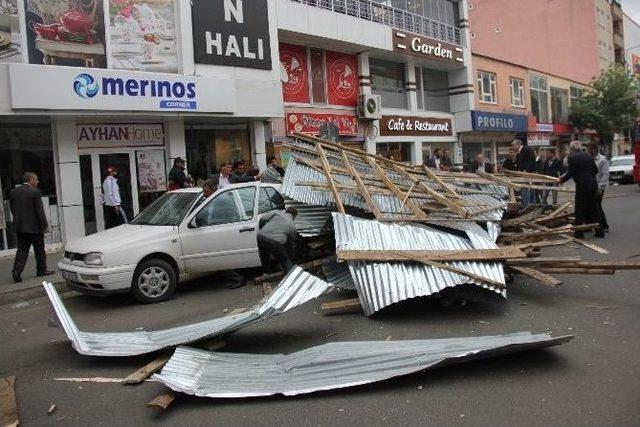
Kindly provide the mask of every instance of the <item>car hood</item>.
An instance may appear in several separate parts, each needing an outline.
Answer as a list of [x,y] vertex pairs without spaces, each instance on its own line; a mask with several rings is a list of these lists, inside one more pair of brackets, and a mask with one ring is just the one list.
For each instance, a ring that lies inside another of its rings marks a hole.
[[171,226],[159,226],[137,225],[126,224],[69,242],[65,247],[66,251],[82,254],[86,254],[92,252],[98,252],[107,253],[115,250],[119,251],[126,250],[132,246],[138,244],[145,244],[154,240],[171,236],[173,227]]

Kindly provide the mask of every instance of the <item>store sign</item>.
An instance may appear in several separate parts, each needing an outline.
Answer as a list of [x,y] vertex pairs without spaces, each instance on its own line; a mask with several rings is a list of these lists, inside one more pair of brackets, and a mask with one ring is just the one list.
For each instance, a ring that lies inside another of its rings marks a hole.
[[78,144],[78,148],[102,148],[132,146],[162,146],[165,142],[163,124],[111,124],[78,124],[76,127],[76,136]]
[[527,145],[535,147],[545,147],[550,145],[550,139],[548,134],[542,133],[529,133],[527,137]]
[[453,136],[452,120],[447,118],[417,117],[410,116],[383,116],[379,123],[381,136]]
[[358,134],[358,120],[355,115],[335,114],[324,114],[300,112],[286,113],[286,118],[287,134],[291,135],[296,132],[307,133],[317,135],[320,133],[320,128],[327,122],[332,123],[337,127],[340,135],[353,136]]
[[327,84],[328,88],[328,103],[332,105],[357,106],[358,102],[359,89],[357,56],[345,54],[330,51],[326,51],[325,57],[326,59]]
[[485,112],[483,111],[471,111],[473,130],[484,131],[511,132],[526,132],[528,124],[527,121],[527,116],[523,115],[506,114]]
[[554,125],[551,123],[537,123],[536,126],[536,132],[540,132],[553,133],[554,129]]
[[82,69],[67,67],[52,67],[18,64],[11,64],[10,68],[12,108],[17,109],[144,111],[235,112],[235,85],[233,80],[207,77],[190,77],[179,75],[110,70]]
[[279,47],[280,53],[281,77],[283,92],[283,98],[284,102],[310,103],[309,88],[309,78],[307,58],[307,48],[303,46],[292,45],[281,43]]
[[566,124],[553,124],[553,132],[557,135],[570,134],[574,133],[574,129],[573,126]]
[[267,0],[191,0],[195,62],[201,64],[207,64],[262,69],[272,69],[269,27],[268,6]]
[[463,49],[454,45],[442,42],[422,36],[402,31],[393,30],[393,48],[395,52],[407,54],[425,59],[433,59],[458,64],[464,64],[463,53]]

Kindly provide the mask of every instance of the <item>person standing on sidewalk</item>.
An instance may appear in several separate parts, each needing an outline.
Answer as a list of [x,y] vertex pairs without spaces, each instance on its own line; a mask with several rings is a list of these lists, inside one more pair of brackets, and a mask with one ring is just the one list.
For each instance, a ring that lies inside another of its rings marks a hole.
[[[529,146],[525,146],[520,139],[516,139],[512,142],[512,146],[516,154],[515,164],[518,171],[530,173],[536,172],[536,157],[533,149]],[[535,203],[535,191],[524,187],[521,191],[521,196],[523,208],[525,208],[529,205]]]
[[598,184],[598,190],[596,198],[597,202],[596,209],[599,224],[602,232],[608,232],[609,228],[605,213],[602,206],[602,203],[605,191],[609,184],[609,162],[606,157],[599,153],[598,145],[594,143],[588,145],[588,149],[589,153],[593,158],[598,170],[596,177]]
[[102,186],[103,190],[105,229],[108,229],[116,227],[126,222],[126,218],[121,206],[121,200],[119,187],[117,179],[118,172],[116,167],[110,165],[107,169],[107,176],[103,182]]
[[[562,169],[562,162],[556,158],[555,152],[552,148],[546,151],[546,159],[544,162],[542,172],[545,175],[557,178],[561,175]],[[548,199],[549,193],[552,193],[552,198],[553,206],[556,206],[558,202],[558,191],[544,190],[542,192],[542,203],[543,207],[548,206]]]
[[24,269],[29,253],[30,247],[33,246],[36,263],[36,270],[37,276],[52,276],[54,272],[47,269],[44,239],[44,235],[49,232],[49,227],[44,210],[41,193],[37,188],[39,183],[37,175],[32,172],[25,172],[22,179],[23,184],[13,189],[10,194],[10,206],[14,221],[17,238],[17,249],[12,272],[13,282],[22,282],[21,275]]
[[[597,217],[596,200],[598,187],[596,177],[598,171],[593,158],[582,150],[580,141],[575,140],[570,143],[570,155],[568,161],[568,170],[561,178],[561,184],[572,178],[576,184],[575,195],[575,225],[591,224],[597,222]],[[604,237],[602,230],[598,227],[595,234],[596,237]],[[577,238],[583,238],[585,234],[581,231],[576,231],[574,235]]]
[[297,215],[297,209],[290,207],[283,211],[277,210],[266,214],[261,217],[259,223],[259,230],[257,236],[257,240],[260,258],[263,269],[268,270],[270,266],[270,260],[272,254],[280,264],[285,274],[289,272],[294,266],[291,260],[295,254],[295,246],[297,233],[294,220]]

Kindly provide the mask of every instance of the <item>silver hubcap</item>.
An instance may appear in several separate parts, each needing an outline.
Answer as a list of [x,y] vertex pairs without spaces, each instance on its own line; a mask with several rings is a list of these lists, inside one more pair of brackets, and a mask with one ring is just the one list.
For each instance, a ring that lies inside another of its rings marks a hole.
[[141,273],[138,279],[138,287],[143,295],[149,298],[158,298],[165,294],[169,287],[170,283],[169,274],[163,268],[157,267],[149,267]]

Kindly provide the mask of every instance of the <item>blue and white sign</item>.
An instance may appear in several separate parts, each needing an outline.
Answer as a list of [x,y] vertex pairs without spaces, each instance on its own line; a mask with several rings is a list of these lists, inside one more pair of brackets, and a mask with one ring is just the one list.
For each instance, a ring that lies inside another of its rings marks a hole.
[[528,129],[528,119],[526,115],[505,114],[480,111],[471,111],[472,122],[473,130],[484,131],[511,132],[526,132]]
[[17,109],[136,111],[149,111],[168,112],[175,111],[192,112],[235,113],[235,82],[230,79],[188,76],[99,69],[82,69],[67,67],[47,67],[34,65],[12,64],[10,69],[12,108]]

